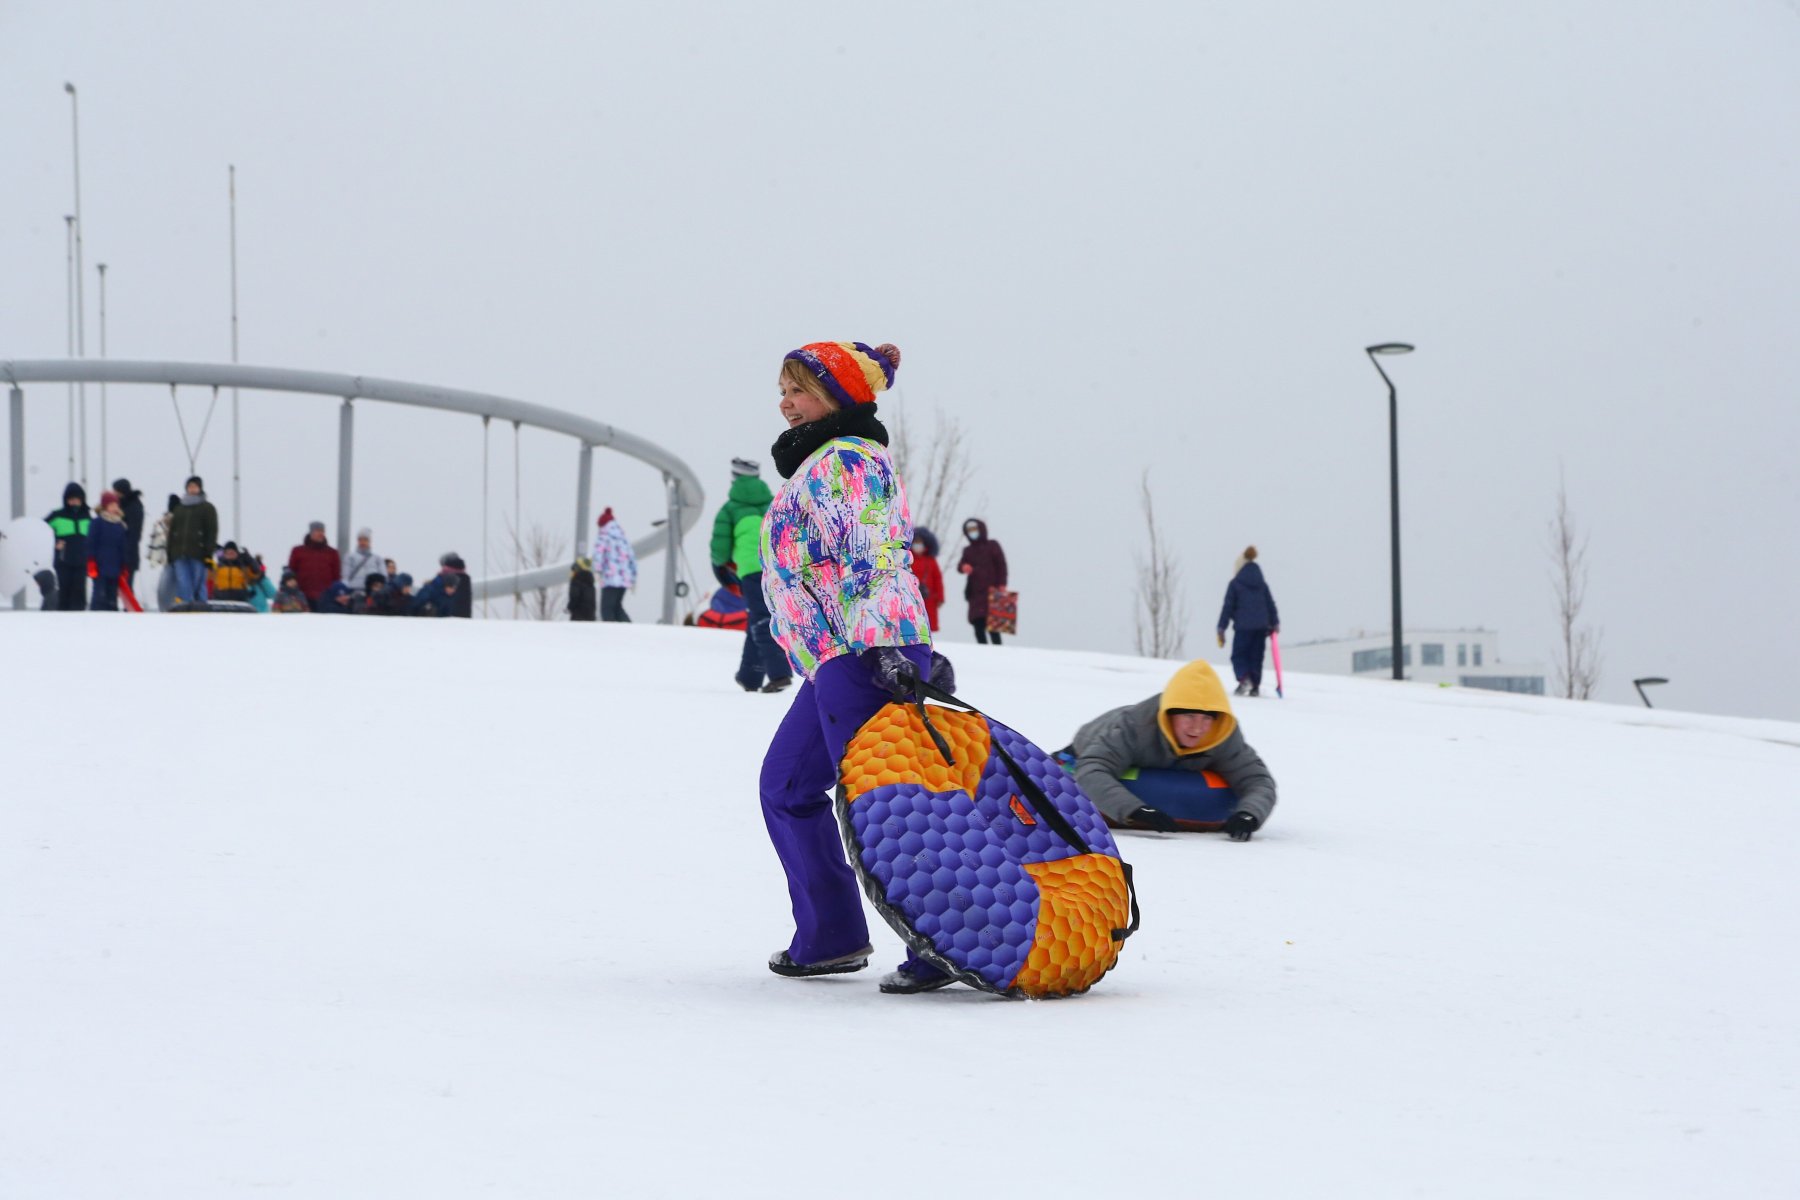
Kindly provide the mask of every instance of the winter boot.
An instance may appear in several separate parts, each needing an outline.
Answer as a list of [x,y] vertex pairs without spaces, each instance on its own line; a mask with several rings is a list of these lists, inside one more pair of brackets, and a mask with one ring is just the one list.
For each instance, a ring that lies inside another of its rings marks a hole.
[[1240,697],[1250,694],[1251,684],[1246,678],[1238,680],[1234,695]]
[[879,982],[879,991],[884,994],[915,994],[937,990],[954,983],[954,978],[946,974],[924,975],[913,975],[904,966],[885,975]]
[[792,685],[792,676],[776,679],[772,679],[761,688],[761,692],[770,694],[780,692]]
[[1249,688],[1248,695],[1253,698],[1260,697],[1260,685],[1252,683]]
[[785,949],[770,956],[768,961],[769,969],[776,974],[788,977],[807,977],[854,972],[865,968],[872,953],[872,945],[865,946],[849,953],[815,963],[804,964],[795,962]]

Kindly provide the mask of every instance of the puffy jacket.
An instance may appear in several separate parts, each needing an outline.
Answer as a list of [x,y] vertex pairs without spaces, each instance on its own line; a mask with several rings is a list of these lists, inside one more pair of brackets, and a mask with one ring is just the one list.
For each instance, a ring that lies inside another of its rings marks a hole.
[[[1211,770],[1223,778],[1238,800],[1235,811],[1249,812],[1265,824],[1276,803],[1276,786],[1268,767],[1245,739],[1231,710],[1229,697],[1211,664],[1199,659],[1180,668],[1161,694],[1101,715],[1080,728],[1073,739],[1076,780],[1103,813],[1120,823],[1142,803],[1119,780],[1132,768]],[[1182,750],[1175,739],[1169,715],[1171,709],[1214,712],[1219,715],[1206,739],[1192,750]]]
[[1234,619],[1239,630],[1265,630],[1279,627],[1279,617],[1275,603],[1257,562],[1249,561],[1239,570],[1228,586],[1217,627],[1222,633]]
[[754,572],[759,557],[762,520],[774,496],[767,483],[757,476],[734,477],[728,493],[728,499],[715,518],[711,543],[711,561],[715,566],[732,563],[740,576]]
[[98,578],[105,580],[117,580],[129,564],[130,534],[122,519],[111,519],[103,513],[89,525],[88,558],[95,566]]
[[814,452],[786,481],[763,518],[760,555],[763,591],[771,614],[771,631],[796,670],[810,680],[825,661],[880,646],[929,645],[929,621],[917,578],[911,570],[912,525],[904,495],[885,447],[865,437],[834,438]]
[[217,559],[210,573],[211,594],[214,599],[249,602],[258,582],[264,577],[254,560],[240,554],[235,560]]
[[145,520],[145,511],[142,501],[142,492],[135,490],[128,490],[121,495],[121,512],[128,536],[125,564],[126,569],[137,570],[140,565],[140,548]]
[[364,588],[369,574],[386,574],[384,558],[372,550],[367,553],[352,549],[341,554],[342,570],[341,579],[354,590]]
[[315,603],[330,585],[341,581],[341,561],[338,551],[323,540],[313,541],[308,539],[293,548],[287,566],[295,572],[298,585],[309,601]]
[[170,561],[189,560],[203,560],[211,558],[218,544],[218,519],[216,509],[203,495],[191,505],[185,496],[173,511],[167,543],[167,551]]
[[638,574],[636,559],[629,540],[616,518],[599,527],[595,538],[592,557],[595,571],[601,587],[631,588],[636,585]]
[[85,493],[79,484],[71,483],[65,491],[64,506],[54,511],[45,518],[56,541],[63,545],[55,551],[55,561],[58,567],[71,566],[84,570],[89,560],[88,539],[93,513],[86,502]]
[[941,570],[935,558],[928,555],[921,555],[914,553],[912,564],[912,570],[919,580],[923,600],[927,609],[930,631],[938,631],[938,612],[946,597]]
[[472,616],[472,594],[469,576],[465,573],[446,569],[435,576],[412,597],[408,610],[410,615],[467,618]]
[[958,564],[958,569],[965,565],[972,569],[965,577],[965,597],[968,601],[968,616],[971,623],[982,623],[987,619],[989,588],[1004,587],[1008,579],[1008,569],[1004,552],[999,543],[989,538],[985,522],[977,519],[972,522],[977,528],[977,535],[964,546]]

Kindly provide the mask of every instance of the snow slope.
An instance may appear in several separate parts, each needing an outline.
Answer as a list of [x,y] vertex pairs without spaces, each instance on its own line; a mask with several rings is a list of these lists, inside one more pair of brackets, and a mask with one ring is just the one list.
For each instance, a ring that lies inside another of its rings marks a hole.
[[[1166,1196],[1771,1197],[1800,1193],[1800,975],[1795,948],[1800,726],[1325,677],[1291,677],[1288,700],[1242,701],[1244,728],[1278,774],[1283,798],[1270,827],[1247,845],[1208,835],[1124,835],[1143,895],[1144,929],[1095,992],[1063,1003],[1008,1003],[961,988],[919,997],[878,996],[874,975],[783,981],[762,966],[789,935],[782,879],[761,827],[754,787],[760,752],[788,700],[735,689],[736,635],[643,626],[5,613],[0,635],[0,1197],[35,1198],[775,1196],[989,1194]],[[1083,718],[1158,690],[1173,664],[1008,646],[959,648],[963,693],[1047,745],[1061,745]],[[878,966],[898,960],[898,941],[877,921]]]

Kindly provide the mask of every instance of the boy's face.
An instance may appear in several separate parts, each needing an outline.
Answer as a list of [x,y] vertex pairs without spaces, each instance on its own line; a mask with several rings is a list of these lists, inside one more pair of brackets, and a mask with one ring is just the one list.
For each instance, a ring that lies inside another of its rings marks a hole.
[[1199,747],[1216,723],[1216,714],[1209,712],[1184,712],[1171,715],[1170,723],[1178,745],[1186,751]]
[[186,494],[191,495],[200,495],[202,490],[199,484],[191,482],[186,485]]

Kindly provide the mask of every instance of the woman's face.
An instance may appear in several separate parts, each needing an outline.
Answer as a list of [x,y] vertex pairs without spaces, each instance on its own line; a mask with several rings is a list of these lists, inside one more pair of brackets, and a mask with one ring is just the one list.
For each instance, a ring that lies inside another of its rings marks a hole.
[[780,411],[788,426],[792,428],[821,419],[833,411],[832,406],[826,401],[801,387],[784,373],[777,379],[780,393]]

